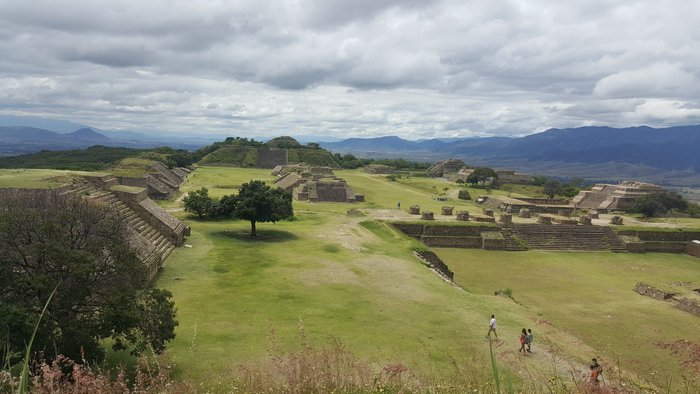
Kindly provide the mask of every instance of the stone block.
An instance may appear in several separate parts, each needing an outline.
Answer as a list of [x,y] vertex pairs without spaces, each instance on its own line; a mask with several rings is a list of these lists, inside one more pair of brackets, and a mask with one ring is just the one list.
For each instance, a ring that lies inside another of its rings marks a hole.
[[512,224],[512,215],[510,214],[501,214],[499,218],[499,222],[505,224]]
[[483,212],[485,215],[493,217],[494,215],[494,211],[491,209],[484,209]]
[[620,216],[615,215],[610,218],[610,224],[615,225],[623,225],[623,218]]
[[421,218],[423,220],[434,220],[434,213],[430,211],[424,211],[423,213],[422,211]]
[[552,220],[550,216],[540,215],[538,218],[538,223],[543,224],[552,224]]
[[579,217],[578,223],[582,225],[591,225],[592,223],[591,218],[587,216],[583,216]]
[[444,215],[449,216],[453,215],[453,213],[454,207],[448,206],[443,206],[441,209],[441,214]]
[[457,220],[462,221],[468,221],[470,217],[470,215],[469,211],[458,211],[456,217]]
[[531,218],[531,213],[530,209],[526,208],[520,208],[518,216],[521,218]]
[[654,287],[648,284],[642,282],[638,282],[635,286],[634,290],[640,294],[654,298],[660,300],[665,301],[673,298],[676,295],[673,293],[665,292]]
[[409,214],[415,215],[419,215],[420,213],[420,206],[418,205],[413,205],[409,207]]

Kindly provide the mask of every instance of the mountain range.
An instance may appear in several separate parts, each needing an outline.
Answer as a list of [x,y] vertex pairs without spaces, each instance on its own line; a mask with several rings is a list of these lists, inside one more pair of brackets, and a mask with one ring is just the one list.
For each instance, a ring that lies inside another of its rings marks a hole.
[[[353,138],[330,142],[320,142],[321,146],[333,152],[373,158],[402,158],[415,161],[435,161],[458,157],[470,165],[510,169],[532,174],[567,178],[578,177],[593,181],[644,180],[661,184],[700,186],[700,125],[659,128],[645,126],[624,128],[588,127],[552,129],[518,138],[505,137],[430,139],[413,141],[394,136],[371,138]],[[16,155],[44,150],[61,150],[83,148],[94,145],[146,148],[165,145],[194,150],[208,143],[196,135],[187,138],[159,137],[132,132],[112,132],[83,127],[71,132],[64,132],[73,123],[66,123],[60,133],[36,127],[20,126],[0,126],[0,156]]]
[[175,148],[190,149],[196,149],[208,143],[204,141],[190,141],[186,139],[150,136],[145,134],[130,132],[97,131],[88,127],[83,127],[71,132],[57,132],[35,127],[25,126],[0,126],[0,156],[10,156],[36,152],[43,150],[64,150],[84,148],[95,145],[100,145],[116,147],[143,148],[149,148],[167,145]]
[[385,137],[364,139],[354,138],[336,142],[320,143],[323,147],[335,152],[351,154],[362,157],[402,157],[417,160],[433,161],[449,158],[459,158],[472,165],[486,165],[501,168],[508,168],[540,175],[564,177],[579,177],[603,181],[616,181],[628,179],[647,180],[663,184],[700,185],[700,125],[658,129],[646,126],[623,128],[599,127],[585,127],[562,129],[553,129],[519,138],[499,137],[443,140],[437,139],[410,141],[395,137]]

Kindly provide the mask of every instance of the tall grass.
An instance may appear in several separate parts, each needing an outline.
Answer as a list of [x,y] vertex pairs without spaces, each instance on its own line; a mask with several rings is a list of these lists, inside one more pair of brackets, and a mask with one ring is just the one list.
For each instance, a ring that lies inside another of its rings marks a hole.
[[36,324],[29,342],[27,346],[21,374],[20,375],[19,384],[17,392],[19,394],[25,394],[27,391],[29,376],[29,366],[31,358],[31,351],[35,337],[41,322],[51,300],[58,289],[58,284],[51,293],[46,302]]

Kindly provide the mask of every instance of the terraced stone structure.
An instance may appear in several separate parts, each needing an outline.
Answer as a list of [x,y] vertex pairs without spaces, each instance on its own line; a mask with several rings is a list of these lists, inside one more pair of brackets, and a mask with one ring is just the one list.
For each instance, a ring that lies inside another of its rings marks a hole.
[[144,175],[140,177],[129,177],[123,176],[117,178],[117,183],[122,185],[142,188],[146,189],[149,197],[153,199],[167,199],[173,197],[179,190],[187,175],[191,173],[192,169],[184,167],[170,169],[162,163],[158,162],[154,162],[150,167],[149,171]]
[[650,183],[631,181],[624,181],[617,185],[607,184],[597,184],[587,191],[582,191],[571,200],[576,208],[593,209],[603,212],[618,211],[627,211],[631,210],[638,199],[651,193],[663,191],[664,189],[656,185]]
[[466,166],[463,160],[457,159],[450,159],[445,161],[440,161],[434,164],[427,169],[426,170],[427,175],[433,177],[442,177],[446,176],[450,174],[456,174],[461,169]]
[[[57,189],[62,195],[73,195],[86,199],[92,203],[105,206],[114,211],[126,224],[130,243],[148,270],[150,280],[153,280],[166,259],[174,249],[184,243],[184,237],[189,235],[189,227],[162,209],[148,197],[146,188],[135,187],[118,184],[118,179],[112,175],[100,175],[77,179]],[[0,198],[7,193],[17,193],[21,194],[45,192],[45,189],[0,189]]]
[[522,198],[515,198],[504,196],[483,196],[484,200],[482,204],[492,209],[503,211],[510,214],[517,214],[525,209],[532,213],[542,213],[563,214],[568,215],[575,209],[574,205],[570,204],[566,200],[552,199]]
[[359,202],[364,201],[364,195],[355,193],[347,184],[345,180],[336,176],[331,167],[295,165],[297,166],[278,166],[271,172],[278,177],[274,182],[275,186],[291,192],[294,199],[301,201],[320,202]]

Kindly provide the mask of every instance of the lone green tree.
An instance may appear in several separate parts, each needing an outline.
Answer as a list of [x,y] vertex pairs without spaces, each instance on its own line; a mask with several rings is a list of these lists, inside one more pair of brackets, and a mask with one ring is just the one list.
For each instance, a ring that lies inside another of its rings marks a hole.
[[498,175],[492,168],[484,167],[479,167],[474,170],[466,179],[467,183],[475,185],[478,184],[485,184],[488,182],[492,182],[498,179]]
[[556,180],[548,180],[548,181],[544,183],[543,188],[544,194],[548,196],[550,199],[555,197],[555,195],[560,194],[562,190],[562,187],[560,182]]
[[99,360],[105,355],[104,340],[109,338],[115,349],[132,349],[135,354],[151,348],[158,352],[164,349],[166,343],[175,337],[175,311],[170,292],[148,287],[147,269],[130,245],[126,224],[113,210],[78,197],[63,196],[54,191],[31,191],[3,197],[0,201],[0,348],[8,351],[10,360],[17,360],[22,352],[46,300],[57,285],[57,290],[39,326],[33,347],[49,358],[61,354],[76,360]]
[[209,197],[208,190],[206,187],[202,187],[202,188],[188,193],[183,199],[184,211],[196,214],[200,219],[211,213],[214,207],[215,201]]
[[252,180],[240,186],[238,195],[234,196],[226,196],[221,199],[222,211],[227,212],[235,219],[241,219],[250,221],[251,227],[251,236],[257,236],[256,225],[257,222],[275,222],[289,218],[293,216],[292,194],[280,188],[273,188],[258,180]]

